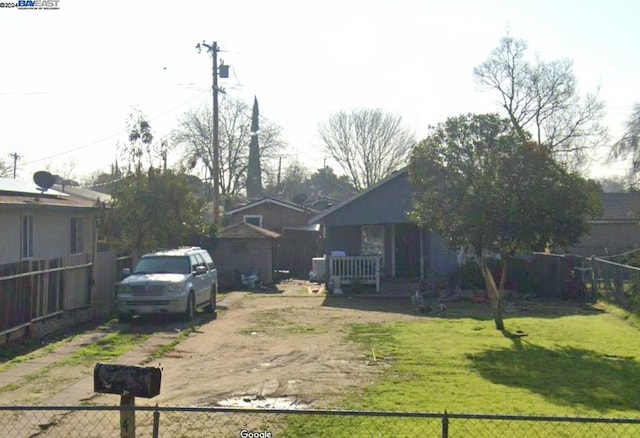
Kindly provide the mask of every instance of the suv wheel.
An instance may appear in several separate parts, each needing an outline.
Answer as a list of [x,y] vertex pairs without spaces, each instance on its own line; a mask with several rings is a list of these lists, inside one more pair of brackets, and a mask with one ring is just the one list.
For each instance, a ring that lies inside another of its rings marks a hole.
[[217,288],[215,284],[212,287],[208,304],[206,308],[207,312],[211,313],[215,313],[216,309],[216,297],[217,293],[216,292]]
[[185,311],[183,315],[184,320],[189,321],[190,321],[194,318],[195,314],[195,298],[193,293],[190,293],[188,297],[187,303]]

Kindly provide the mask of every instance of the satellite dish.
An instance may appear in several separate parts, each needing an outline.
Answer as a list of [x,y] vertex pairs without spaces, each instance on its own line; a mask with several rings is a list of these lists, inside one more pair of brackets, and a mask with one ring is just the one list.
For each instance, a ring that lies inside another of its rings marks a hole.
[[33,174],[33,179],[36,184],[43,192],[47,190],[52,187],[55,182],[55,177],[50,173],[46,171],[39,171]]

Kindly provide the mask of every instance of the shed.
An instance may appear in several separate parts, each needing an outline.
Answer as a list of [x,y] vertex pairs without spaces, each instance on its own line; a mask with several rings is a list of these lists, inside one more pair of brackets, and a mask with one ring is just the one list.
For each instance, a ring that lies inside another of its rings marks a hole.
[[218,271],[219,280],[221,288],[227,288],[238,286],[238,278],[241,273],[257,275],[260,282],[267,284],[273,284],[274,257],[280,234],[245,222],[241,222],[223,229],[218,235],[217,243],[212,252]]

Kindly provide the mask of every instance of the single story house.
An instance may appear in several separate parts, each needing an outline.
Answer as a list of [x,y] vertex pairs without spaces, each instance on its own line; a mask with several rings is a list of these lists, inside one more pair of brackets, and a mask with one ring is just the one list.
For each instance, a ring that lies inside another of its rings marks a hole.
[[350,257],[378,257],[380,265],[377,269],[382,278],[389,278],[415,280],[447,275],[457,270],[457,261],[455,252],[447,248],[440,237],[419,226],[410,219],[408,215],[412,206],[412,191],[408,177],[408,170],[405,168],[396,172],[385,179],[341,203],[323,211],[311,219],[309,223],[320,224],[324,231],[324,247],[326,256],[336,255]]
[[599,257],[620,254],[630,250],[640,248],[640,193],[636,192],[627,193],[601,193],[602,213],[600,217],[590,221],[591,231],[580,239],[574,247],[570,248],[569,252],[576,255],[587,257],[594,255]]
[[0,343],[28,335],[37,335],[95,317],[97,311],[108,306],[96,306],[94,264],[96,257],[98,203],[96,198],[65,193],[48,187],[39,187],[33,182],[0,177],[0,228],[2,235],[2,244],[0,248]]

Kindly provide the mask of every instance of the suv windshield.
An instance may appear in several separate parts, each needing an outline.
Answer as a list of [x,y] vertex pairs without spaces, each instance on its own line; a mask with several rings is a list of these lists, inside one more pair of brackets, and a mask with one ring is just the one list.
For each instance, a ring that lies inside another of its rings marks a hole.
[[134,270],[133,274],[158,273],[166,273],[189,274],[191,271],[189,258],[185,256],[149,256],[141,259]]

